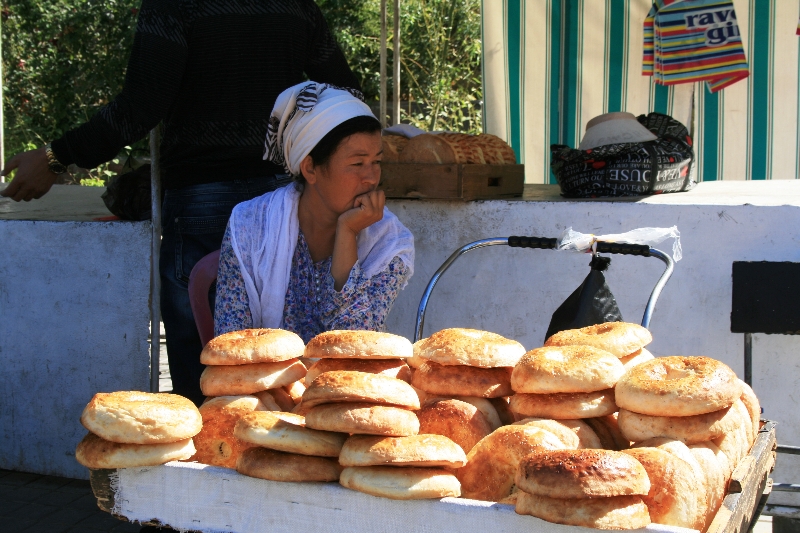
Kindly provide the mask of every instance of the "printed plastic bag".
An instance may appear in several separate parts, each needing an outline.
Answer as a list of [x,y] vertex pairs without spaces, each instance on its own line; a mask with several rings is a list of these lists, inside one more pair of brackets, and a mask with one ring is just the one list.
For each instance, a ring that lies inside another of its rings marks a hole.
[[551,168],[560,186],[562,196],[574,198],[615,197],[648,195],[689,190],[697,184],[693,171],[694,157],[691,137],[683,124],[669,116],[657,113],[637,117],[638,121],[659,138],[654,141],[610,144],[583,151],[563,145],[551,145]]

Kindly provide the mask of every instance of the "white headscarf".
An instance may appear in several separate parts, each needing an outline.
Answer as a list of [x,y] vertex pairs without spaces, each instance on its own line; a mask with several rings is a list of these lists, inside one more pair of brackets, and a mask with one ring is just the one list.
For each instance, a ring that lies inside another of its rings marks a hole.
[[375,118],[369,107],[363,101],[363,95],[355,89],[341,88],[328,84],[310,81],[298,84],[283,91],[278,97],[269,119],[268,128],[263,159],[271,161],[282,166],[294,176],[300,176],[300,163],[327,133],[346,120],[359,116],[369,116]]

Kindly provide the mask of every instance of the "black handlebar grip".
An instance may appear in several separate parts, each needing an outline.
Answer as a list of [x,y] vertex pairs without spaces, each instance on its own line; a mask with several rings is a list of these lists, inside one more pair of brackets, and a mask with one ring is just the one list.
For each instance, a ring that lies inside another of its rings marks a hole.
[[604,253],[630,255],[650,257],[650,247],[647,245],[621,243],[603,242],[597,242],[596,251],[599,253]]
[[557,242],[557,238],[530,237],[520,236],[510,236],[508,239],[508,246],[511,247],[530,248],[539,249],[552,249],[556,248]]

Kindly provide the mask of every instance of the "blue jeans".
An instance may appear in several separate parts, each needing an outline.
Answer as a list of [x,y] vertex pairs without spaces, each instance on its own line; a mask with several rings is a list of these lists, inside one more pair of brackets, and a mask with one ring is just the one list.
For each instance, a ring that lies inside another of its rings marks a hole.
[[286,175],[276,175],[267,177],[197,185],[175,190],[166,190],[162,206],[162,235],[160,265],[161,287],[161,309],[174,394],[185,396],[200,406],[204,398],[199,387],[199,380],[204,367],[200,364],[199,357],[202,347],[189,302],[188,289],[189,276],[194,265],[204,256],[220,248],[229,217],[235,205],[263,194],[289,183],[292,177]]

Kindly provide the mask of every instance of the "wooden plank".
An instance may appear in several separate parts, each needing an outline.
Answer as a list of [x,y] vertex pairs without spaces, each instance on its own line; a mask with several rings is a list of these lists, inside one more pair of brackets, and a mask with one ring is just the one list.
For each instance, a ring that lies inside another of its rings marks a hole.
[[464,200],[503,198],[511,198],[521,196],[524,188],[524,165],[463,165],[461,170],[463,188],[462,195]]
[[750,528],[752,522],[757,516],[756,512],[769,482],[769,475],[774,465],[775,455],[772,450],[775,443],[775,422],[766,422],[760,431],[755,443],[747,457],[751,457],[754,461],[747,461],[743,459],[739,464],[744,466],[740,472],[739,466],[733,473],[737,473],[740,492],[729,492],[706,533],[746,533]]
[[461,199],[460,181],[458,165],[404,164],[384,164],[381,168],[382,175],[379,189],[384,190],[387,198]]
[[767,463],[771,461],[774,465],[774,451],[777,445],[774,428],[775,428],[775,422],[767,422],[760,430],[758,435],[748,455],[741,460],[732,474],[728,489],[728,493],[735,493],[742,492],[743,488],[752,480],[760,480],[763,474],[766,470]]
[[115,503],[114,498],[114,492],[111,486],[111,475],[117,471],[108,469],[90,469],[90,484],[93,492],[97,500],[98,507],[104,511],[111,513]]

